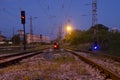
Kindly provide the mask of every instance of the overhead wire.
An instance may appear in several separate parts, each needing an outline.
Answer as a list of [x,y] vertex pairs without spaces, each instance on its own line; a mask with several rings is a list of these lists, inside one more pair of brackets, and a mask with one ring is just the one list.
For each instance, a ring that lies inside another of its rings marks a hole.
[[[13,18],[19,17],[17,15],[12,13],[5,8],[4,7],[2,11],[6,13],[10,16],[15,17]],[[12,10],[13,10],[13,9],[12,8]]]
[[[5,26],[1,28],[1,29],[4,35],[5,34],[11,34],[12,32],[10,27],[7,26],[11,26],[11,27],[15,25],[17,23],[18,25],[18,22],[16,19],[18,19],[19,16],[14,13],[7,8],[2,8],[1,11],[2,12],[0,16],[2,15],[2,18],[5,18],[6,20],[6,22],[11,21],[13,19],[14,20],[15,18],[16,21],[13,21],[16,23],[12,24],[6,24],[5,22],[3,23],[0,24]],[[14,11],[14,9],[12,8],[13,9],[9,8]],[[4,14],[2,14],[2,13],[3,13]]]
[[[38,3],[43,12],[46,16],[50,16],[49,15],[47,11],[43,6],[44,5],[46,5],[40,1],[42,0],[38,0]],[[48,9],[49,9],[49,8],[48,7]]]
[[[61,6],[62,10],[61,12],[63,12],[64,16],[64,18],[68,20],[69,19],[71,18],[70,13],[70,11],[72,7],[72,0],[69,0],[69,2],[65,2],[65,0],[61,0],[61,4],[62,2]],[[66,5],[66,3],[67,3],[67,4]]]
[[49,18],[49,13],[50,7],[47,3],[47,7],[45,3],[47,0],[37,0],[37,3],[41,10],[44,14],[42,15],[46,16],[45,19],[46,17]]
[[68,10],[66,14],[66,18],[68,19],[72,16],[70,16],[70,12],[72,5],[72,0],[70,0],[70,2],[68,6],[68,9],[66,10]]
[[[49,17],[50,20],[51,18],[56,18],[56,16],[53,15],[51,15],[51,10],[52,8],[51,8],[52,6],[51,5],[53,3],[52,0],[50,0],[48,1],[48,0],[44,0],[43,2],[42,0],[38,0],[37,2],[38,2],[38,4],[43,12],[44,14],[45,15]],[[72,0],[69,1],[69,2],[67,2],[68,4],[63,3],[65,2],[65,0],[61,0],[61,2],[62,4],[61,4],[61,8],[62,10],[61,13],[63,13],[66,19],[70,18],[70,11],[72,6]],[[47,3],[47,6],[46,6],[45,1],[50,3]],[[65,5],[67,5],[67,7]],[[66,11],[63,11],[66,10]],[[45,8],[45,7],[47,7]],[[67,8],[65,9],[65,8]],[[54,7],[55,8],[55,7]]]
[[[53,27],[53,23],[52,22],[51,23],[52,19],[56,18],[56,15],[53,15],[51,11],[52,11],[53,7],[53,6],[52,2],[53,4],[52,0],[47,0],[48,3],[49,1],[48,6],[48,19],[49,21],[48,26],[52,27],[51,28],[51,30],[47,32],[50,32],[48,33],[52,38],[54,34],[55,37],[55,32],[56,30],[55,29],[57,28]],[[54,8],[55,8],[55,7],[54,6]]]
[[[18,19],[19,16],[10,11],[6,8],[3,8],[2,11],[5,15],[6,13],[5,19],[9,20],[14,19]],[[13,10],[15,9],[10,9]],[[18,22],[17,21],[17,23],[18,23]]]

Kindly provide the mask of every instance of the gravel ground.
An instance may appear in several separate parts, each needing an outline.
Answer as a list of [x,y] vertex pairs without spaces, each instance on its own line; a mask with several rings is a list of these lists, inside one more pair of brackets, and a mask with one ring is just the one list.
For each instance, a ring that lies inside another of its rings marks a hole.
[[76,57],[67,52],[59,52],[59,51],[55,53],[54,51],[53,53],[51,49],[50,52],[46,52],[35,56],[30,58],[25,59],[21,61],[16,65],[10,66],[6,68],[0,69],[0,80],[104,80],[104,75],[101,75],[98,70],[97,70],[80,60]]
[[91,60],[109,69],[112,71],[113,71],[119,75],[120,77],[120,62],[117,62],[111,59],[107,58],[102,58],[102,57],[90,54],[82,53],[84,52],[79,52],[77,53],[85,57],[86,57]]

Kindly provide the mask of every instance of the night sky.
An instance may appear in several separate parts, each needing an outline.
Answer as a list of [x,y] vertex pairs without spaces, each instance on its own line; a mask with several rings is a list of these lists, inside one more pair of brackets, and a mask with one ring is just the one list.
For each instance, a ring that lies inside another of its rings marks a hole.
[[[26,14],[26,33],[29,33],[30,31],[30,16],[32,16],[33,20],[33,33],[36,34],[41,34],[46,35],[51,37],[55,37],[58,30],[58,27],[61,25],[65,26],[68,20],[69,19],[74,28],[77,29],[85,30],[89,29],[92,24],[92,4],[91,6],[92,0],[0,0],[0,30],[5,37],[11,38],[13,34],[13,30],[15,34],[17,34],[17,30],[22,29],[23,29],[23,25],[21,23],[20,15],[21,10],[25,10]],[[98,23],[105,24],[103,25],[110,27],[108,28],[114,27],[118,27],[116,28],[120,29],[120,0],[98,0],[97,4],[98,8],[97,10],[98,16]]]

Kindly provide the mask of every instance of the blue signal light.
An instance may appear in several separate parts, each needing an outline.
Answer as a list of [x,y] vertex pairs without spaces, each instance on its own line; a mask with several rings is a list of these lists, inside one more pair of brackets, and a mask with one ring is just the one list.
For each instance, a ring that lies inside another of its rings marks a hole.
[[98,50],[98,46],[94,46],[94,50]]
[[99,50],[99,48],[98,44],[94,44],[93,46],[93,50]]

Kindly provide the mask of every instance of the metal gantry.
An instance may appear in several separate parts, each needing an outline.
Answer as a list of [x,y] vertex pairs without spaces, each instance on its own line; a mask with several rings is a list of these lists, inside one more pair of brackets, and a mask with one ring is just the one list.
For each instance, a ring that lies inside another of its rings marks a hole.
[[92,26],[95,26],[97,23],[97,0],[92,0]]
[[94,27],[94,42],[98,43],[98,28],[97,24],[98,20],[97,15],[97,0],[92,0],[92,27]]

